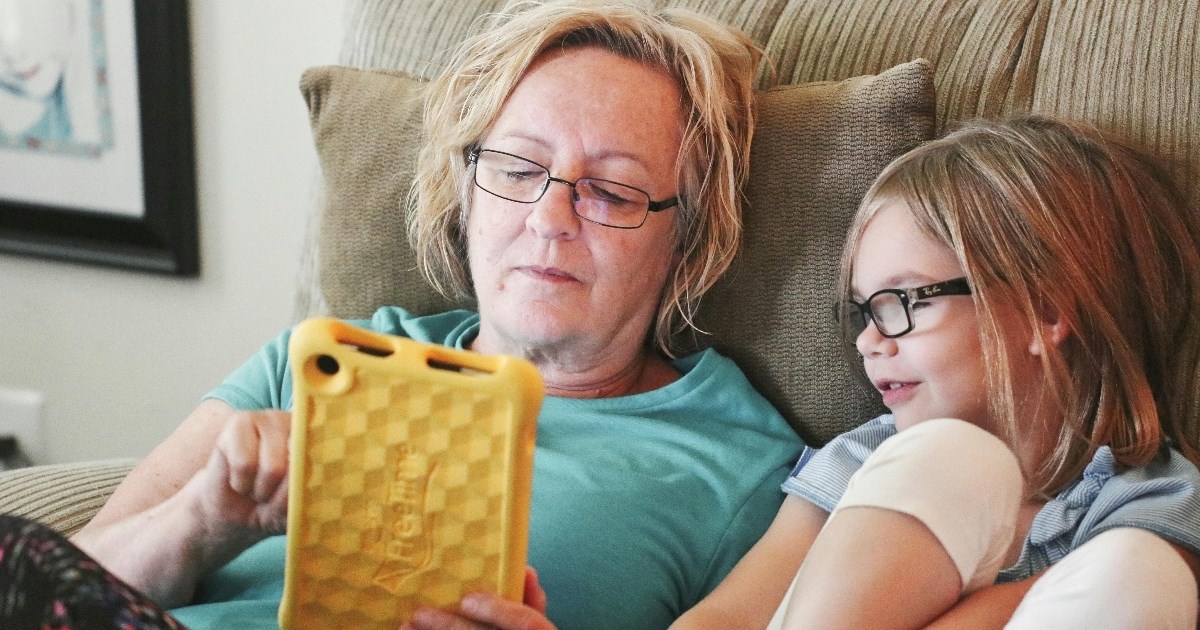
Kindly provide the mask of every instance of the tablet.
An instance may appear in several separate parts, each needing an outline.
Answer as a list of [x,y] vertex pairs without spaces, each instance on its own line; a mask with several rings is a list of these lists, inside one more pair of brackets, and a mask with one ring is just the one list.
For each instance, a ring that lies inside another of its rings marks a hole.
[[279,624],[285,629],[341,627],[395,629],[419,606],[454,608],[465,593],[483,589],[515,601],[522,601],[536,420],[544,388],[535,366],[515,357],[482,355],[363,330],[333,319],[319,318],[306,321],[293,330],[288,348],[294,383],[294,403],[290,444],[287,561]]

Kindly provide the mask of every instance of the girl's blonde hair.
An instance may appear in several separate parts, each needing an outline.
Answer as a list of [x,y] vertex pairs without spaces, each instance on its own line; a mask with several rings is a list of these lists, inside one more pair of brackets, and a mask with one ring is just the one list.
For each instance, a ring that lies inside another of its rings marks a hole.
[[541,2],[522,0],[489,17],[480,33],[462,43],[443,73],[428,86],[424,118],[427,137],[420,153],[408,218],[409,237],[424,276],[445,296],[463,298],[473,295],[467,262],[466,222],[470,207],[472,181],[467,171],[466,155],[494,122],[506,100],[529,66],[547,50],[593,45],[661,70],[678,82],[682,95],[682,141],[677,161],[680,205],[673,210],[677,215],[673,246],[678,262],[661,295],[652,337],[657,348],[669,353],[669,337],[693,326],[692,319],[700,298],[727,269],[741,244],[741,187],[748,173],[750,145],[754,126],[753,79],[763,55],[748,35],[695,13],[677,9],[658,10],[633,3],[580,0]]
[[[1053,450],[1038,470],[1027,471],[1034,490],[1051,494],[1078,477],[1100,446],[1108,445],[1121,466],[1144,464],[1170,444],[1200,464],[1200,226],[1196,213],[1157,159],[1114,137],[1083,125],[1033,115],[1002,122],[975,122],[903,156],[887,167],[867,193],[853,225],[842,259],[841,293],[848,298],[854,257],[864,226],[882,206],[898,202],[908,207],[920,229],[955,252],[971,285],[980,324],[991,411],[1014,444],[1019,420],[999,313],[1016,311],[1046,351],[1041,356],[1054,413],[1063,420]],[[1070,330],[1061,345],[1050,340],[1042,324],[1053,314]]]

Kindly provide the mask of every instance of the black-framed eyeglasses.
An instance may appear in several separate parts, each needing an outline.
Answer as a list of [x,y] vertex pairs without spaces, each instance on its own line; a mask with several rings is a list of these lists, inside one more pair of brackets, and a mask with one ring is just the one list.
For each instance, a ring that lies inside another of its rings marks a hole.
[[835,312],[846,340],[852,344],[873,320],[881,336],[888,338],[897,338],[914,330],[913,309],[929,299],[942,296],[970,295],[972,291],[965,276],[920,287],[904,289],[884,289],[874,293],[863,302],[847,299],[837,305]]
[[677,206],[680,202],[678,197],[653,202],[645,191],[622,183],[596,178],[581,178],[573,182],[552,176],[546,167],[518,155],[487,149],[475,149],[468,156],[468,162],[475,165],[474,184],[487,193],[506,200],[521,203],[534,203],[541,199],[552,181],[571,187],[574,212],[581,218],[590,222],[619,229],[635,229],[643,225],[649,212],[658,212]]

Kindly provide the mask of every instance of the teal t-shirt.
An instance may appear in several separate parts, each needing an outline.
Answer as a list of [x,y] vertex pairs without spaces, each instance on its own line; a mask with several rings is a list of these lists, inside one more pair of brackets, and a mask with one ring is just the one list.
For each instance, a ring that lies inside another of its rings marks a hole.
[[[674,383],[644,394],[604,399],[545,398],[539,417],[534,465],[528,563],[536,568],[549,600],[548,615],[560,629],[662,629],[713,589],[770,524],[783,498],[780,486],[803,445],[778,412],[753,389],[734,363],[711,349],[673,362],[683,376]],[[280,535],[257,544],[203,581],[194,605],[171,611],[190,628],[274,628],[283,584],[285,539]],[[287,360],[288,331],[272,341],[208,395],[241,409],[292,408],[292,382]],[[398,308],[383,308],[368,321],[350,322],[376,331],[464,349],[479,332],[479,315],[464,310],[417,318]]]

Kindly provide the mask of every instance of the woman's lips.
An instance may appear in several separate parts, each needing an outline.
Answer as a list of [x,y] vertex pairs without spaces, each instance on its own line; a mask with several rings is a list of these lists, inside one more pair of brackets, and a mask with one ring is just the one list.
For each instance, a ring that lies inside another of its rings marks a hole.
[[564,283],[577,281],[577,278],[563,270],[551,267],[533,266],[525,266],[517,268],[520,272],[537,280],[554,283]]

